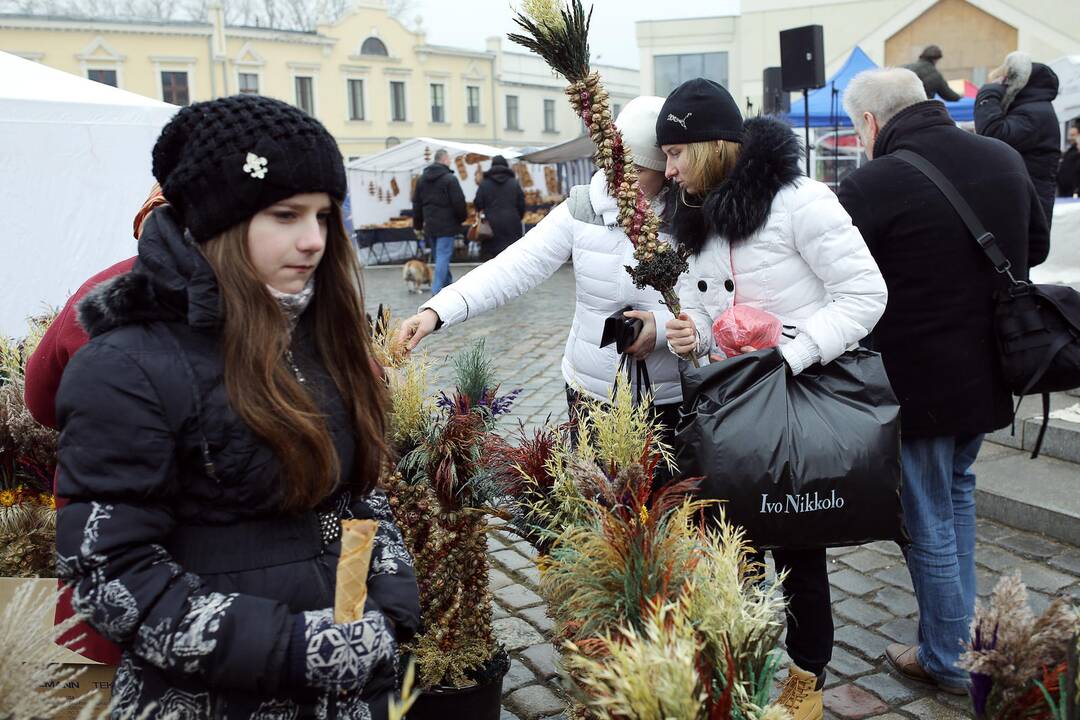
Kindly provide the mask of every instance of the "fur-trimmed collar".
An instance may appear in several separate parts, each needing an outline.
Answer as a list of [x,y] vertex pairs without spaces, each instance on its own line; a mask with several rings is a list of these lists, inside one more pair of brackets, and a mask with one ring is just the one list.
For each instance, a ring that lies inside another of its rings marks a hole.
[[156,321],[179,321],[201,330],[215,330],[221,325],[220,296],[216,278],[206,259],[186,236],[182,225],[170,207],[165,206],[155,210],[147,219],[139,245],[139,256],[132,271],[104,282],[88,293],[78,306],[78,321],[92,338],[119,326]]
[[694,254],[700,253],[710,235],[718,235],[734,245],[751,236],[766,223],[773,200],[781,188],[794,182],[804,174],[799,166],[801,151],[798,138],[790,126],[774,118],[758,117],[746,120],[739,157],[730,174],[699,203],[700,198],[686,198],[682,192],[676,193],[675,201],[669,204],[672,210],[668,218],[675,238]]

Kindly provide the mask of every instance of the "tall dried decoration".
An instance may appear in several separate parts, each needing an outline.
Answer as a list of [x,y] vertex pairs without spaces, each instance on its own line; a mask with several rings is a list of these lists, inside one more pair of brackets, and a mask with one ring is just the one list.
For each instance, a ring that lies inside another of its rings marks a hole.
[[488,480],[482,461],[484,448],[490,444],[497,418],[510,410],[515,393],[500,396],[482,343],[461,354],[455,362],[456,389],[448,395],[426,396],[426,369],[407,358],[388,374],[393,404],[391,443],[401,459],[384,483],[416,567],[424,631],[407,648],[416,658],[421,687],[463,687],[506,671],[509,660],[497,646],[492,627],[492,597],[488,587],[487,530],[486,515],[493,511],[495,485]]
[[573,108],[583,121],[596,148],[595,161],[605,174],[609,192],[617,201],[619,223],[634,246],[635,267],[625,266],[638,288],[652,287],[660,293],[664,303],[677,318],[682,310],[675,289],[679,276],[688,270],[688,252],[683,248],[674,248],[659,235],[659,221],[639,185],[633,157],[615,124],[609,98],[598,73],[591,70],[588,38],[592,10],[586,15],[580,0],[572,0],[565,6],[555,0],[525,0],[513,19],[525,34],[509,34],[509,39],[540,56],[569,82],[566,92]]
[[1064,715],[1068,699],[1061,697],[1066,676],[1069,650],[1080,628],[1080,613],[1062,597],[1055,598],[1040,617],[1035,618],[1028,604],[1027,590],[1017,571],[1002,578],[994,589],[988,605],[977,604],[970,644],[957,665],[969,671],[972,679],[971,696],[976,717],[982,720],[1007,720],[1033,717],[1056,718]]

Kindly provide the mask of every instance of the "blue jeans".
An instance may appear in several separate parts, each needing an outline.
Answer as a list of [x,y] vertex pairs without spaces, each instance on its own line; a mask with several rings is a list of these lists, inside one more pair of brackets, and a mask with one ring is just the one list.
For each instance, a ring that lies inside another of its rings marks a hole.
[[431,290],[433,295],[437,294],[440,290],[453,282],[450,270],[450,261],[454,251],[454,236],[435,238],[435,270]]
[[962,650],[961,643],[968,640],[976,596],[975,547],[975,476],[970,469],[978,454],[983,439],[981,435],[958,437],[905,438],[902,444],[903,489],[902,501],[905,523],[912,541],[907,553],[907,562],[919,608],[918,635],[918,659],[923,668],[943,685],[967,685],[969,675],[955,666]]

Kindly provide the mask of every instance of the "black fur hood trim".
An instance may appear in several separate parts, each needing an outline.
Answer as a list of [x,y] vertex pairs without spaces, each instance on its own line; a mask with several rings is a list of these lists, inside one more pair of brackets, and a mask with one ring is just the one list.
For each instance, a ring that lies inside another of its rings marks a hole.
[[745,121],[743,140],[738,160],[729,176],[699,204],[692,196],[688,205],[683,192],[678,193],[669,218],[674,236],[695,255],[700,253],[710,235],[719,235],[732,244],[745,240],[766,224],[774,197],[783,188],[804,175],[798,164],[802,152],[798,138],[790,126],[774,118],[758,117]]
[[195,329],[213,331],[219,328],[221,319],[220,295],[216,277],[205,258],[170,207],[164,206],[155,210],[146,221],[138,247],[139,255],[132,271],[103,282],[88,293],[77,307],[79,322],[91,338],[121,326],[159,321],[183,322]]
[[119,326],[162,319],[155,297],[154,289],[149,277],[138,272],[129,272],[110,279],[93,288],[79,304],[77,309],[79,322],[91,338]]

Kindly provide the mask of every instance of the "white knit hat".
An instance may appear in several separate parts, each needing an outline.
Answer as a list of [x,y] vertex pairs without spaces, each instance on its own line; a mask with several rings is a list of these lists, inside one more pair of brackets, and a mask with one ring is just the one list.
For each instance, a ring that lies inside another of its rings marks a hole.
[[664,171],[666,166],[666,157],[657,145],[656,136],[656,122],[665,99],[653,96],[639,96],[630,101],[617,116],[615,123],[622,135],[624,142],[632,152],[635,164],[657,171]]

